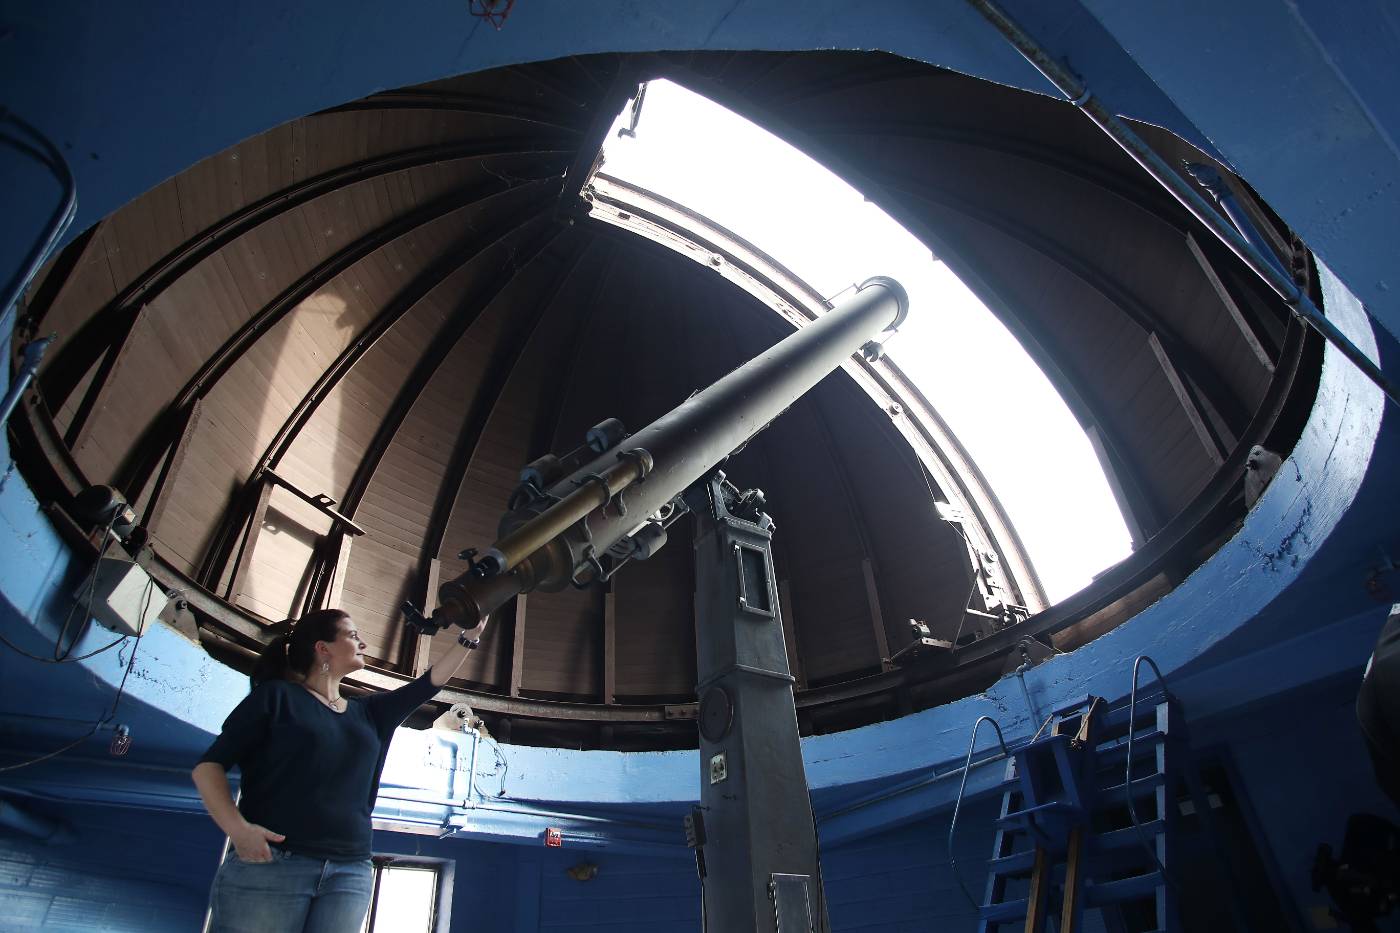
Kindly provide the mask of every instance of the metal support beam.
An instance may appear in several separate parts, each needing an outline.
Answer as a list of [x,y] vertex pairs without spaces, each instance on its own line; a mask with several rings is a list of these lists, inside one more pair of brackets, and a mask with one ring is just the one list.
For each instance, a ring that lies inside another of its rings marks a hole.
[[1265,350],[1262,341],[1226,286],[1214,266],[1205,254],[1195,236],[1188,232],[1186,239],[1188,249],[1207,279],[1230,318],[1251,351],[1271,375],[1275,370],[1275,365],[1269,352]]
[[638,75],[632,68],[622,68],[613,76],[609,89],[602,97],[593,99],[591,123],[580,141],[576,156],[565,176],[556,213],[560,217],[570,216],[577,209],[582,190],[601,165],[602,149],[611,126],[628,100],[638,93]]
[[616,704],[616,615],[615,594],[611,586],[604,598],[604,677],[602,701],[606,704]]
[[792,605],[790,582],[786,579],[780,581],[778,588],[781,619],[789,668],[794,678],[796,689],[800,691],[806,689],[807,683],[796,638],[796,625]]
[[[232,603],[237,604],[242,593],[240,588],[247,579],[256,547],[266,516],[274,486],[272,482],[265,482],[260,485],[254,507],[250,514],[246,530],[234,569],[225,592],[228,600]],[[217,585],[217,579],[204,584],[212,588]]]
[[864,557],[861,562],[865,588],[880,665],[882,671],[890,671],[894,666],[890,660],[888,638],[880,605],[873,564],[869,557]]
[[599,238],[594,250],[600,253],[592,263],[597,271],[594,285],[576,317],[577,322],[563,353],[562,365],[557,367],[551,405],[540,407],[544,411],[552,411],[557,413],[552,420],[539,418],[539,426],[532,439],[529,456],[533,458],[558,449],[567,449],[565,442],[560,437],[569,394],[575,383],[587,336],[598,316],[602,297],[612,280],[617,260],[617,251],[613,244]]
[[1216,434],[1206,417],[1192,390],[1176,367],[1155,331],[1149,334],[1147,341],[1164,375],[1177,398],[1179,404],[1211,461],[1218,467],[1223,463],[1225,444]]
[[202,408],[202,400],[197,400],[190,406],[178,440],[170,454],[166,459],[152,489],[151,496],[144,510],[143,524],[152,535],[157,535],[168,505],[168,499],[163,495],[166,489],[173,486],[178,480],[194,436],[198,429]]
[[[708,874],[701,887],[706,928],[713,933],[765,933],[788,928],[786,917],[797,916],[793,930],[830,931],[818,859],[817,839],[803,763],[771,554],[771,520],[762,513],[733,514],[734,501],[721,473],[698,484],[687,497],[696,516],[697,627],[701,805],[708,841],[703,847]],[[775,923],[775,912],[786,919]]]
[[[431,666],[431,649],[432,639],[415,632],[414,638],[416,642],[414,660],[411,673],[415,677],[419,676]],[[424,610],[431,613],[436,607],[436,591],[439,584],[441,571],[441,560],[434,559],[430,562],[427,583],[427,591],[424,598]],[[407,632],[408,627],[405,627],[405,638],[410,637]]]
[[1134,495],[1129,493],[1122,469],[1113,457],[1105,441],[1103,433],[1099,425],[1093,423],[1084,426],[1085,433],[1104,473],[1105,478],[1129,532],[1133,549],[1141,547],[1160,524],[1155,514],[1143,515],[1139,514],[1144,499],[1140,493]]
[[519,697],[523,681],[525,654],[525,647],[528,595],[522,593],[516,597],[514,612],[512,640],[512,655],[509,692],[510,697]]
[[[491,280],[477,292],[464,298],[454,314],[438,333],[397,394],[390,408],[381,421],[372,440],[361,458],[349,483],[342,501],[342,512],[353,517],[394,437],[430,380],[434,377],[451,351],[500,292],[513,280],[514,270],[503,266]],[[519,251],[521,265],[527,265],[556,235],[551,231]]]

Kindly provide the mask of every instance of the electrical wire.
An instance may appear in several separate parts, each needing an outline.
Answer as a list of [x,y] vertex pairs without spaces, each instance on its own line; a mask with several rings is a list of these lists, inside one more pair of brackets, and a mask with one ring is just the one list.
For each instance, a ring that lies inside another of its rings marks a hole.
[[[98,572],[102,561],[110,547],[112,539],[112,530],[117,516],[115,511],[103,529],[102,543],[88,580],[87,595],[84,602],[85,622],[92,619],[92,605],[94,600]],[[61,647],[67,634],[77,605],[76,601],[67,614],[56,639],[53,650],[53,661],[60,663],[67,661],[80,636],[75,637],[65,650]]]
[[[125,662],[123,675],[120,681],[110,709],[105,716],[95,722],[88,731],[73,741],[55,750],[35,758],[12,765],[0,766],[0,773],[16,770],[46,761],[59,756],[77,746],[92,736],[115,719],[122,698],[127,680],[134,666],[141,640],[146,628],[145,621],[155,584],[155,580],[148,580],[142,599],[137,631],[131,655]],[[126,641],[125,637],[118,641]]]
[[484,738],[491,746],[498,763],[502,770],[499,787],[495,795],[496,799],[505,797],[505,786],[509,768],[508,760],[500,749],[499,745],[493,737],[488,735]]
[[41,663],[51,664],[74,663],[88,659],[112,649],[126,641],[132,636],[122,635],[102,647],[79,656],[68,656],[61,660],[34,655],[10,641],[4,635],[0,635],[0,642],[19,655]]
[[[45,657],[31,653],[0,634],[0,642],[21,656],[40,663],[52,664],[73,663],[86,660],[117,647],[128,639],[130,635],[122,635],[102,647],[78,656],[72,656],[71,652],[81,636],[75,637],[66,650],[59,649],[67,635],[74,613],[80,605],[84,607],[84,619],[92,619],[92,605],[95,598],[96,572],[97,562],[90,576],[87,596],[82,600],[75,600],[69,609],[55,641],[52,656]],[[98,563],[102,559],[111,543],[110,530],[113,525],[109,522],[104,531],[104,543],[98,555]]]

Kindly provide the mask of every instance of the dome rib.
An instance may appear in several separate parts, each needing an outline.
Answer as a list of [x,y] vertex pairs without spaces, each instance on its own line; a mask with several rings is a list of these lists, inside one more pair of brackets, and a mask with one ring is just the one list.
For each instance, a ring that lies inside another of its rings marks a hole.
[[[256,506],[257,491],[264,473],[276,469],[298,439],[301,431],[315,415],[318,408],[354,367],[394,325],[466,264],[502,244],[538,216],[526,214],[523,219],[514,217],[489,231],[473,231],[460,239],[448,249],[444,258],[419,273],[356,337],[327,369],[282,423],[246,481],[242,495],[231,498],[218,525],[219,530],[210,546],[210,558],[205,578],[217,579],[231,557],[235,531],[249,521]],[[359,499],[347,497],[344,514],[351,518]],[[319,595],[308,602],[313,607],[319,605]],[[151,509],[159,497],[153,495]]]
[[552,179],[545,177],[532,179],[520,185],[494,180],[469,190],[459,191],[379,227],[335,253],[305,274],[241,325],[187,382],[132,448],[120,471],[119,487],[135,498],[145,487],[162,456],[178,440],[183,423],[194,400],[206,394],[258,340],[291,311],[331,280],[389,243],[450,214],[488,199],[524,188],[547,186]]
[[[420,147],[348,164],[275,191],[195,234],[138,276],[88,320],[56,352],[53,364],[45,370],[44,396],[55,409],[63,407],[81,379],[106,352],[110,354],[92,383],[96,388],[104,383],[115,358],[108,352],[126,340],[141,314],[169,285],[237,238],[297,207],[357,183],[445,162],[531,156],[558,156],[562,162],[573,149],[560,142],[557,148],[543,148],[538,140],[492,139]],[[82,401],[68,428],[68,443],[76,443],[77,433],[97,402],[95,392]],[[41,323],[52,304],[41,301],[31,309]]]

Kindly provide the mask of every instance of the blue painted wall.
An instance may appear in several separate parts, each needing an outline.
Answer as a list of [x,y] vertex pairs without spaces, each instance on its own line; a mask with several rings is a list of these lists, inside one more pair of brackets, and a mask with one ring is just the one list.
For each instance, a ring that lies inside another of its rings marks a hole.
[[73,835],[68,842],[48,844],[7,829],[0,829],[0,931],[119,931],[123,933],[185,933],[200,929],[204,917],[208,887],[223,839],[207,817],[98,806],[76,806],[19,800],[26,809],[67,824]]
[[[457,867],[452,929],[459,931],[516,931],[520,933],[691,933],[698,929],[700,888],[690,852],[679,849],[669,857],[644,857],[588,849],[518,846],[377,832],[376,852],[455,859]],[[975,916],[955,882],[947,856],[948,813],[823,851],[823,868],[833,932],[851,931],[970,933],[976,929]],[[981,895],[992,840],[989,826],[1000,800],[984,799],[964,809],[955,843],[959,874],[975,898]],[[584,862],[598,866],[597,876],[583,883],[568,875],[568,868]]]
[[1230,720],[1223,732],[1253,812],[1261,846],[1269,853],[1284,885],[1295,894],[1295,909],[1304,924],[1320,909],[1324,913],[1331,902],[1325,893],[1311,891],[1311,868],[1319,844],[1329,843],[1335,852],[1341,851],[1347,815],[1360,812],[1372,813],[1400,824],[1400,814],[1375,784],[1354,712],[1359,670],[1352,675],[1288,697],[1284,701]]

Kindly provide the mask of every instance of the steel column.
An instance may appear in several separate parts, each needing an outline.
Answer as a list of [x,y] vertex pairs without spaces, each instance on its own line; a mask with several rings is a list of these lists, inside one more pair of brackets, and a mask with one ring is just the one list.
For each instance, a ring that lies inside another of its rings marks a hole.
[[818,860],[818,843],[801,751],[791,677],[786,655],[779,597],[771,556],[771,521],[762,513],[739,518],[726,503],[724,474],[717,474],[688,497],[696,514],[697,656],[700,746],[701,808],[708,842],[703,846],[708,875],[701,884],[706,928],[712,933],[770,933],[779,927],[774,915],[786,893],[772,887],[783,876],[799,878],[798,889],[805,888],[806,903],[797,905],[798,915],[809,910],[810,925],[793,928],[827,933],[829,928]]

